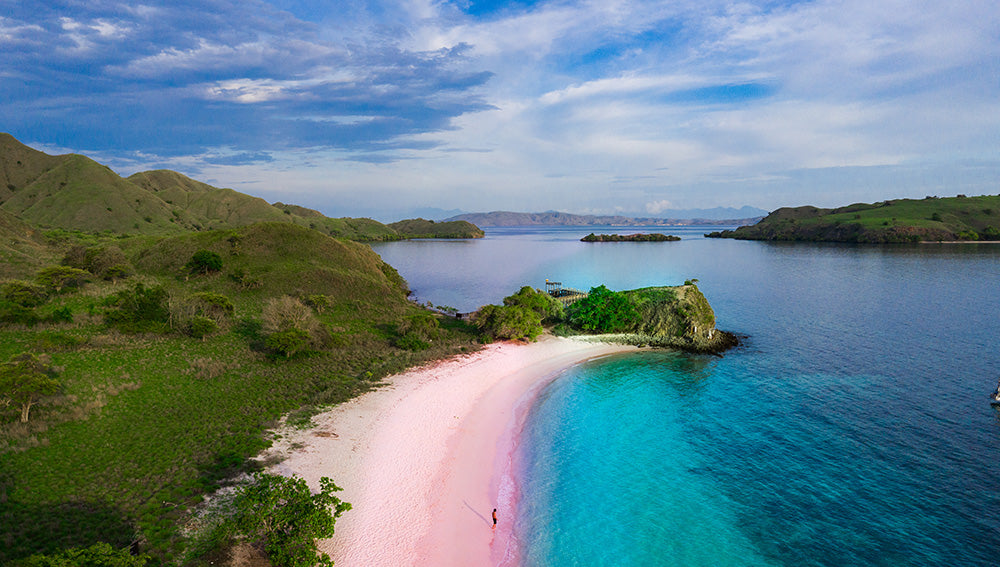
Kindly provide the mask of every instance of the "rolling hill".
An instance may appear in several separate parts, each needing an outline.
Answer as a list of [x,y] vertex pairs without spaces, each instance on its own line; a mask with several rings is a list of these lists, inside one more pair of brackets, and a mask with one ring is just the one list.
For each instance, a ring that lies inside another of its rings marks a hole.
[[927,197],[921,200],[907,199],[889,200],[872,204],[860,203],[833,209],[825,209],[809,206],[777,209],[757,224],[708,234],[713,237],[756,240],[846,242],[859,243],[899,243],[929,241],[1000,241],[1000,195],[967,197],[960,195],[955,197]]
[[313,229],[330,236],[360,241],[380,241],[413,238],[473,238],[483,236],[476,227],[450,225],[447,236],[420,228],[419,233],[409,232],[410,228],[423,226],[402,221],[396,229],[368,218],[330,218],[317,211],[299,206],[280,203],[270,204],[266,201],[228,188],[218,188],[169,170],[144,171],[123,179],[108,167],[81,155],[72,154],[52,156],[26,146],[8,134],[0,134],[0,209],[37,228],[90,232],[108,232],[125,235],[171,235],[194,231],[235,228],[263,222],[289,223]]

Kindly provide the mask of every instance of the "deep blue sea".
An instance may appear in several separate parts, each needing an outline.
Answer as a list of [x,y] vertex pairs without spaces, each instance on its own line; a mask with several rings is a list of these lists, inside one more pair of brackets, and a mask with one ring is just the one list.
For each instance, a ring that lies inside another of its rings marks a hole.
[[1000,379],[1000,244],[865,246],[702,239],[707,228],[662,229],[684,240],[664,243],[582,243],[577,240],[590,232],[634,232],[638,229],[562,227],[488,230],[486,239],[470,241],[408,241],[372,246],[408,280],[417,299],[468,311],[500,300],[525,285],[543,288],[546,278],[583,290],[603,283],[614,289],[677,284],[694,277],[716,312],[719,328],[746,335],[742,346],[719,357],[649,350],[601,359],[569,369],[543,389],[531,409],[522,436],[519,475],[521,498],[515,526],[522,565],[538,567],[590,566],[850,566],[1000,566],[1000,412],[990,407],[987,397]]

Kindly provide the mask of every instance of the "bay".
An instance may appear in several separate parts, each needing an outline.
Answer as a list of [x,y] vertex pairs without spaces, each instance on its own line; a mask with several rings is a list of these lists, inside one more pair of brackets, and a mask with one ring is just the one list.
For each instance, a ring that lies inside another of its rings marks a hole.
[[993,565],[1000,548],[1000,417],[987,401],[1000,373],[1000,248],[992,244],[877,246],[750,242],[701,238],[710,228],[688,227],[657,230],[683,237],[678,243],[582,243],[577,240],[590,232],[636,232],[618,227],[489,229],[485,239],[470,241],[409,241],[372,246],[409,281],[417,299],[469,311],[515,292],[522,284],[542,288],[546,278],[580,289],[605,284],[614,289],[677,284],[694,277],[715,310],[720,328],[745,335],[744,345],[720,358],[655,351],[603,360],[571,369],[541,392],[525,426],[520,484],[522,499],[517,522],[522,564],[550,567],[585,564],[618,565]]

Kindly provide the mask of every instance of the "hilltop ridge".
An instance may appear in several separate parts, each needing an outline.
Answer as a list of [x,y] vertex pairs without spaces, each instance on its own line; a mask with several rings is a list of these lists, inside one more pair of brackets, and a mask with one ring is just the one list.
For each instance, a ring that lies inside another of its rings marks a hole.
[[395,229],[368,218],[332,218],[305,207],[280,203],[271,204],[262,199],[227,188],[218,188],[170,170],[143,171],[124,179],[106,166],[80,154],[49,155],[24,145],[9,134],[1,133],[0,138],[0,208],[30,225],[40,228],[90,232],[109,231],[116,234],[165,236],[212,229],[230,229],[262,222],[290,223],[316,230],[330,236],[360,241],[380,241],[413,238],[474,238],[483,236],[478,227],[452,225],[447,234],[410,233],[405,222]]

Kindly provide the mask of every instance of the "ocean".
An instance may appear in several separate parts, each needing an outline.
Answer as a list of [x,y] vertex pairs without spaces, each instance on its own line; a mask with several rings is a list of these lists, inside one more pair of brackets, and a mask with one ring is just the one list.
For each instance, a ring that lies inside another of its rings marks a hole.
[[417,299],[468,311],[500,300],[525,285],[541,288],[547,278],[581,290],[602,284],[614,289],[677,284],[694,277],[716,312],[718,327],[744,336],[742,345],[720,357],[652,350],[595,360],[567,370],[538,392],[523,423],[514,477],[518,492],[514,543],[520,565],[538,567],[582,565],[691,566],[998,565],[1000,554],[1000,416],[987,400],[1000,374],[1000,244],[934,244],[886,246],[750,242],[701,238],[707,227],[656,229],[683,237],[678,243],[582,243],[577,240],[590,232],[637,232],[629,227],[490,228],[485,239],[470,241],[417,241],[377,244],[372,247],[407,279]]

